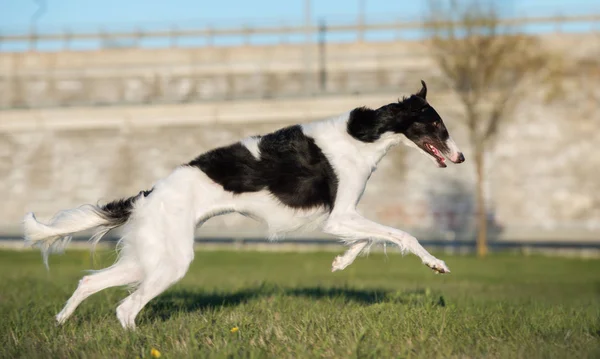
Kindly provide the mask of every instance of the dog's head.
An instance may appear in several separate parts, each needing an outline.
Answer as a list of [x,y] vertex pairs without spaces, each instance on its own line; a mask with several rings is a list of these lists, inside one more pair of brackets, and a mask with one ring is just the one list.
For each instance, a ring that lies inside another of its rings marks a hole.
[[437,112],[427,101],[427,88],[425,82],[421,81],[422,87],[419,92],[396,103],[385,106],[378,110],[380,116],[387,118],[387,123],[391,125],[393,132],[403,135],[406,144],[412,147],[415,147],[427,155],[440,167],[446,167],[445,157],[455,163],[461,163],[465,161],[464,156],[450,136],[443,121]]

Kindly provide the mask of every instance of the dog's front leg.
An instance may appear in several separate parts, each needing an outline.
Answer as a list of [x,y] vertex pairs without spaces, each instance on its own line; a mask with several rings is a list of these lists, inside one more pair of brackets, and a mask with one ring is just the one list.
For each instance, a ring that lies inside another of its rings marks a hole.
[[[449,273],[450,271],[444,262],[434,257],[420,245],[416,238],[405,232],[391,227],[385,226],[369,220],[361,216],[357,213],[347,213],[331,215],[323,228],[324,232],[346,239],[354,239],[369,238],[375,240],[392,242],[397,245],[404,251],[408,251],[418,256],[422,262],[433,270],[439,273]],[[347,256],[353,260],[364,247],[360,248],[358,244],[363,242],[358,242],[356,248],[353,247],[342,258]],[[358,251],[352,259],[353,250]]]
[[335,258],[332,264],[332,272],[345,269],[348,266],[353,263],[356,258],[363,250],[368,244],[369,240],[364,239],[354,242],[348,250],[342,255],[335,257]]

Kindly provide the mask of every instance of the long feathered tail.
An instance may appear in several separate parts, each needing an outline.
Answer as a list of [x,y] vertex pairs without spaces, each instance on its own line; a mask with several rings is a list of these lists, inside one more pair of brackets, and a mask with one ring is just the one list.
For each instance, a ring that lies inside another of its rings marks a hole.
[[39,247],[42,253],[44,264],[48,269],[48,257],[49,253],[62,252],[72,238],[75,233],[90,229],[96,229],[90,239],[94,247],[109,231],[125,224],[131,215],[136,201],[140,196],[148,196],[153,190],[141,192],[135,196],[114,201],[102,206],[86,205],[72,209],[60,211],[52,218],[48,224],[44,224],[38,221],[32,212],[25,215],[23,223],[25,243],[29,245]]

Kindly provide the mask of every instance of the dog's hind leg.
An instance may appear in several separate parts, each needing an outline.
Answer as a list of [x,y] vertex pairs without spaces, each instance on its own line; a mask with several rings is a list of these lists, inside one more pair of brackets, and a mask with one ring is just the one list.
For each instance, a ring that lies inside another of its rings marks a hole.
[[144,276],[136,290],[121,302],[116,311],[117,317],[124,328],[135,329],[135,318],[147,303],[170,287],[184,276],[194,258],[194,240],[195,230],[198,224],[216,215],[232,211],[229,204],[220,204],[224,197],[228,199],[221,187],[210,180],[202,172],[190,167],[182,167],[156,186],[153,195],[149,197],[144,207],[138,207],[133,214],[128,234],[128,243],[141,265]]
[[142,280],[142,271],[138,264],[128,260],[128,262],[116,262],[113,266],[89,275],[85,276],[81,279],[77,288],[60,313],[55,317],[59,324],[63,324],[72,314],[79,304],[84,300],[93,294],[110,287],[129,285]]
[[170,287],[185,275],[194,257],[194,228],[190,223],[186,223],[184,213],[180,215],[170,216],[163,216],[162,220],[157,219],[155,227],[149,226],[137,234],[144,240],[138,253],[143,269],[144,277],[135,291],[121,302],[116,311],[119,320],[123,327],[131,329],[135,328],[135,319],[137,315],[148,302]]
[[124,299],[117,309],[117,316],[121,324],[124,328],[135,329],[135,319],[137,315],[148,302],[160,294],[184,276],[189,266],[189,262],[180,262],[167,266],[164,265],[155,269],[153,272],[148,274],[138,288],[131,295]]

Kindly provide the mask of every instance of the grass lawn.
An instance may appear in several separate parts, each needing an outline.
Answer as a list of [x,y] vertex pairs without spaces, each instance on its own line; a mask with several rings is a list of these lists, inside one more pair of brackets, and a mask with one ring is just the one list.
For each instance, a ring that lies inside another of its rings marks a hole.
[[[330,273],[330,265],[335,253],[198,252],[190,270],[183,280],[149,304],[138,317],[136,332],[124,331],[116,319],[115,308],[126,293],[123,289],[111,289],[98,293],[83,303],[63,327],[56,326],[54,317],[75,288],[83,270],[90,268],[89,252],[72,250],[65,255],[50,257],[50,273],[45,271],[38,252],[0,251],[0,358],[57,358],[70,357],[121,358],[151,357],[151,348],[157,349],[163,358],[245,357],[306,358],[470,357],[569,358],[600,357],[600,261],[513,255],[494,255],[484,260],[468,256],[442,256],[453,272],[449,275],[435,275],[412,256],[374,254],[358,260],[343,272]],[[113,254],[101,251],[99,261],[108,264]]]

